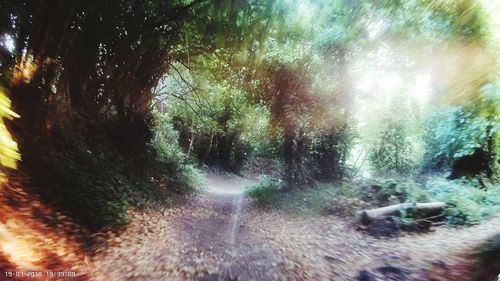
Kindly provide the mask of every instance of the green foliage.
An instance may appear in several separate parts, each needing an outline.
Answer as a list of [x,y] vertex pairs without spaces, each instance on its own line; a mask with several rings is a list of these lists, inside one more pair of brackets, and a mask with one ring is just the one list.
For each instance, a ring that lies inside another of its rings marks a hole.
[[367,204],[358,198],[360,191],[357,186],[345,183],[341,184],[321,184],[310,188],[285,191],[282,187],[281,183],[268,177],[264,177],[260,182],[248,188],[246,194],[255,200],[258,205],[262,207],[279,209],[294,214],[304,216],[323,214],[330,214],[353,217],[359,209],[367,206]]
[[179,134],[173,127],[172,120],[166,115],[155,111],[154,128],[154,136],[152,140],[152,145],[158,155],[159,159],[166,160],[176,162],[180,164],[185,164],[189,161],[188,157],[182,150],[179,145]]
[[127,210],[130,202],[129,198],[132,194],[134,183],[133,179],[125,171],[125,167],[122,163],[126,160],[112,153],[111,149],[91,147],[86,145],[70,134],[64,133],[50,137],[46,137],[43,141],[37,142],[35,150],[25,150],[26,154],[25,161],[34,184],[33,188],[46,200],[70,215],[83,225],[93,229],[99,229],[109,227],[118,227],[128,222]]
[[431,178],[424,185],[411,179],[403,178],[397,178],[363,181],[359,182],[336,184],[323,184],[314,188],[284,192],[278,182],[269,178],[264,178],[261,182],[249,188],[246,194],[255,200],[262,207],[280,209],[294,214],[307,215],[321,213],[348,216],[353,216],[362,209],[380,207],[401,203],[414,203],[440,201],[447,204],[445,211],[446,221],[451,225],[468,225],[480,222],[500,212],[500,186],[492,181],[485,190],[477,180],[456,180],[452,181],[436,178]]
[[447,219],[450,224],[473,224],[481,221],[500,211],[500,187],[497,185],[490,186],[486,189],[482,187],[478,180],[460,180],[450,181],[439,179],[429,180],[426,184],[426,191],[430,200],[446,202],[448,205],[446,212]]
[[175,132],[168,130],[168,123],[161,122],[163,131],[158,128],[158,134],[150,147],[146,146],[143,150],[129,149],[123,142],[117,143],[103,132],[103,128],[96,128],[94,140],[87,140],[67,128],[54,128],[53,133],[33,141],[30,145],[24,144],[23,170],[29,173],[33,185],[25,187],[39,194],[46,202],[72,217],[84,226],[93,230],[121,227],[129,222],[128,212],[129,206],[146,207],[166,207],[170,203],[174,193],[183,193],[191,190],[200,183],[201,176],[196,168],[190,165],[176,145]]
[[218,164],[227,169],[238,172],[244,161],[254,155],[273,151],[273,145],[268,135],[269,112],[267,107],[263,104],[253,102],[246,88],[241,85],[239,74],[244,75],[246,70],[233,66],[242,73],[234,73],[227,70],[231,65],[227,54],[220,50],[216,54],[203,56],[193,59],[189,69],[181,65],[174,65],[172,72],[165,76],[161,83],[157,98],[166,104],[169,110],[167,114],[174,122],[176,128],[184,140],[181,144],[184,151],[189,154],[193,153],[197,156],[200,164]]
[[[490,152],[489,142],[491,138],[494,138],[498,125],[488,118],[480,115],[474,108],[460,107],[455,107],[447,110],[442,110],[431,113],[425,123],[426,131],[424,138],[426,145],[426,152],[424,162],[424,166],[436,170],[449,168],[454,161],[463,157],[472,155],[477,151],[482,151],[486,153]],[[493,165],[493,159],[490,159],[489,165]]]
[[179,145],[179,134],[173,127],[171,119],[167,115],[155,112],[155,124],[154,129],[155,135],[152,141],[152,145],[156,153],[159,164],[161,166],[165,169],[162,173],[164,173],[165,180],[170,187],[178,191],[182,191],[184,192],[192,190],[202,184],[202,176],[200,171],[195,166],[194,160],[190,158],[184,153]]
[[5,90],[0,84],[0,190],[1,188],[1,184],[5,179],[4,175],[2,171],[5,168],[9,168],[13,169],[17,168],[17,161],[21,158],[19,153],[17,144],[12,138],[11,134],[7,129],[3,120],[3,118],[12,119],[19,116],[11,110],[11,102],[5,92]]
[[428,201],[426,192],[420,184],[411,179],[401,178],[388,178],[386,179],[382,179],[370,180],[362,183],[360,193],[361,198],[372,206],[379,207],[406,202],[416,203],[420,202],[424,202]]
[[411,155],[411,143],[409,142],[406,130],[406,124],[402,121],[387,120],[387,127],[382,131],[380,136],[375,145],[369,150],[369,160],[374,171],[379,174],[397,174],[401,175],[409,173],[411,170],[413,165]]
[[485,189],[478,180],[456,180],[452,181],[438,178],[432,178],[427,180],[425,184],[418,183],[411,179],[394,178],[392,179],[378,180],[363,183],[360,193],[362,200],[375,207],[381,207],[404,202],[413,203],[438,201],[447,203],[445,211],[446,221],[452,225],[465,225],[477,223],[487,218],[500,211],[500,185],[492,183]]
[[500,185],[493,183],[489,184],[487,189],[483,188],[482,184],[477,180],[456,180],[452,181],[438,178],[432,178],[427,180],[425,184],[418,183],[411,179],[395,178],[391,179],[371,181],[363,183],[358,196],[369,205],[375,207],[380,207],[405,202],[409,203],[430,202],[438,201],[447,203],[445,211],[446,221],[452,225],[467,225],[480,222],[497,213],[500,212]]
[[347,157],[351,151],[354,135],[352,129],[348,127],[344,127],[339,129],[328,132],[321,133],[316,136],[311,137],[307,150],[309,155],[307,156],[312,175],[319,180],[341,180],[346,174],[347,165],[346,162]]
[[276,203],[277,203],[278,199],[281,195],[281,186],[279,182],[265,175],[260,181],[260,182],[254,185],[249,186],[245,193],[247,195],[255,199],[259,205],[269,207]]

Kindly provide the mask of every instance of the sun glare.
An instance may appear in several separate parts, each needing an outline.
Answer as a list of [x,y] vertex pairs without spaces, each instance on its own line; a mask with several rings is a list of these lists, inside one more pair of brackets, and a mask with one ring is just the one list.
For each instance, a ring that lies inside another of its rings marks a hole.
[[32,55],[28,53],[24,53],[20,60],[13,70],[12,81],[13,84],[25,83],[29,83],[34,75],[38,68],[38,63],[36,59]]
[[11,35],[7,34],[3,34],[0,38],[0,46],[6,49],[8,52],[13,53],[15,49],[15,45],[14,40]]
[[375,76],[373,71],[367,71],[361,78],[358,84],[358,88],[364,92],[368,92],[374,85],[374,76]]
[[382,19],[380,20],[374,21],[368,24],[366,27],[368,34],[369,38],[372,39],[376,38],[379,35],[386,29],[387,25],[387,23],[383,20]]
[[422,73],[417,75],[415,80],[415,84],[410,93],[413,97],[421,103],[426,103],[429,99],[431,91],[430,88],[431,78],[430,73]]
[[307,1],[299,1],[297,9],[300,19],[301,17],[302,24],[307,24],[311,22],[312,22],[312,18],[314,17],[314,10],[312,5]]
[[36,250],[32,248],[30,241],[24,241],[25,236],[21,234],[20,226],[11,220],[10,220],[5,224],[0,224],[0,248],[3,253],[7,254],[10,259],[10,261],[22,268],[33,270],[38,269],[36,264],[42,257],[38,254]]
[[393,92],[399,90],[400,90],[401,87],[403,82],[402,79],[398,73],[390,71],[392,72],[381,72],[379,78],[380,76],[380,86],[382,90],[389,92]]
[[374,91],[375,90],[380,91],[383,93],[394,92],[401,89],[403,84],[403,80],[399,74],[393,71],[378,71],[368,70],[361,76],[357,84],[358,89],[364,92]]

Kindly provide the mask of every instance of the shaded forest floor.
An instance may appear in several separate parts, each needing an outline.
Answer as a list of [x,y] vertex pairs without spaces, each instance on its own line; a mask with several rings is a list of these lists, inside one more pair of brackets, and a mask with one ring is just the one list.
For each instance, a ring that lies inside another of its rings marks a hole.
[[500,217],[495,217],[481,224],[466,228],[449,228],[443,225],[426,234],[406,234],[396,238],[378,239],[356,230],[356,223],[334,216],[324,216],[302,217],[275,210],[264,210],[255,206],[243,196],[244,187],[248,184],[247,180],[233,175],[208,173],[207,183],[201,192],[188,198],[186,204],[163,212],[151,211],[133,211],[134,220],[124,233],[110,240],[109,246],[98,251],[88,264],[92,271],[88,276],[96,280],[452,280],[456,281],[472,279],[477,268],[476,261],[471,255],[474,248],[496,234],[500,233]]

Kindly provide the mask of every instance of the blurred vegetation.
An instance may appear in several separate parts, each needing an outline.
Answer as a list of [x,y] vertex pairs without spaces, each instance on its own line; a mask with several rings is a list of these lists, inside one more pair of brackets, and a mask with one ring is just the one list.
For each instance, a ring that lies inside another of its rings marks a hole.
[[17,161],[21,159],[18,149],[17,143],[13,140],[11,135],[4,123],[4,118],[11,120],[16,117],[17,119],[19,116],[11,110],[11,102],[5,92],[5,89],[0,86],[0,150],[0,184],[6,180],[4,170],[6,168],[14,169],[17,168]]
[[[344,214],[341,203],[347,200],[348,214],[365,207],[380,207],[403,202],[418,202],[441,201],[447,203],[446,216],[448,224],[474,224],[498,212],[499,117],[498,106],[500,99],[496,77],[499,72],[491,63],[491,38],[497,35],[489,27],[491,18],[483,7],[474,1],[458,1],[454,4],[429,0],[427,7],[417,0],[403,3],[372,5],[364,3],[350,10],[353,15],[345,19],[337,18],[335,26],[340,32],[334,34],[336,48],[342,47],[343,52],[333,52],[333,60],[317,55],[318,61],[309,58],[305,59],[311,72],[319,72],[313,63],[325,64],[334,61],[335,67],[340,68],[344,65],[369,70],[358,77],[360,85],[353,86],[346,77],[357,78],[354,71],[347,71],[338,84],[323,77],[321,85],[330,84],[337,95],[329,100],[319,100],[324,104],[333,100],[351,117],[346,119],[347,124],[354,125],[352,138],[340,138],[350,156],[342,161],[328,161],[344,167],[344,179],[351,178],[355,181],[315,184],[322,179],[314,171],[325,166],[322,162],[304,161],[313,149],[306,144],[316,142],[324,135],[328,145],[335,144],[338,138],[323,133],[316,127],[309,133],[306,116],[300,116],[299,134],[306,135],[303,139],[295,137],[293,143],[303,145],[294,149],[302,156],[291,159],[306,167],[294,167],[307,178],[299,184],[304,190],[285,188],[291,174],[284,172],[283,183],[266,179],[246,192],[260,205],[300,212],[335,210],[331,213]],[[309,91],[306,98],[299,96],[295,98],[301,101],[297,108],[305,107],[316,114],[315,94],[322,92],[300,68],[295,68],[306,85],[293,86],[301,91]],[[366,22],[355,24],[357,17],[367,10],[381,18],[371,27],[380,29],[370,34],[357,33]],[[321,32],[303,32],[311,36],[307,38],[309,51],[315,52],[314,35],[321,34],[318,45],[325,47],[332,38]],[[307,8],[313,10],[318,7],[323,10],[348,8],[350,4],[339,1],[333,9],[324,3],[310,4]],[[314,23],[308,22],[306,17],[301,18],[309,28],[321,30],[321,14],[314,13]],[[414,44],[428,48],[426,52],[415,51]],[[320,116],[315,122],[338,120]],[[286,60],[290,67],[296,67],[293,60]],[[362,45],[371,42],[382,47]],[[304,57],[297,55],[297,61],[304,62]],[[358,108],[353,111],[351,97]],[[346,88],[350,95],[340,95]],[[463,64],[463,68],[456,69],[458,63]],[[359,204],[350,200],[361,200]],[[343,151],[337,147],[333,151]],[[432,59],[440,61],[433,64]],[[407,65],[405,60],[413,61]],[[352,25],[341,25],[348,22]]]
[[[500,163],[499,114],[500,102],[498,54],[499,41],[492,16],[482,3],[471,0],[449,1],[228,1],[140,1],[122,0],[100,1],[12,1],[0,3],[0,51],[3,118],[16,111],[22,118],[5,122],[24,159],[20,166],[30,177],[33,186],[26,187],[94,229],[124,225],[128,206],[144,206],[150,202],[169,201],[173,194],[193,190],[201,184],[200,165],[216,165],[236,173],[243,173],[244,167],[269,177],[247,192],[265,206],[277,205],[350,214],[353,207],[374,206],[407,201],[442,200],[450,204],[447,214],[452,224],[475,223],[495,211]],[[7,131],[2,129],[2,164],[12,167],[19,156]],[[440,176],[441,180],[420,180],[429,174]],[[371,179],[382,182],[372,185],[363,183]]]
[[481,186],[485,183],[481,183],[476,179],[466,180],[468,179],[449,181],[441,179],[433,179],[426,183],[425,189],[428,199],[438,201],[446,202],[448,206],[445,213],[450,224],[474,224],[492,216],[500,210],[500,188],[498,188],[498,183],[488,183],[488,189]]
[[355,218],[361,210],[386,206],[401,203],[444,202],[448,205],[445,211],[446,222],[451,225],[470,225],[478,223],[500,212],[500,189],[494,186],[499,183],[488,183],[489,189],[481,189],[480,183],[476,180],[448,180],[440,178],[430,178],[423,184],[409,178],[383,178],[357,181],[353,182],[339,182],[335,184],[324,184],[304,190],[299,190],[283,193],[279,183],[275,180],[265,177],[259,183],[248,187],[246,194],[252,198],[261,206],[267,208],[276,208],[288,212],[300,215],[323,214],[333,214],[338,216]]
[[0,3],[0,31],[3,45],[0,49],[1,80],[12,101],[12,109],[23,117],[7,124],[18,145],[23,158],[20,168],[30,177],[31,184],[24,188],[40,194],[44,200],[58,209],[70,214],[83,225],[96,230],[109,227],[116,227],[126,223],[128,206],[141,206],[149,202],[168,201],[172,192],[182,192],[194,188],[199,177],[194,167],[176,146],[170,124],[160,124],[152,111],[153,89],[167,70],[172,69],[173,62],[188,63],[191,58],[202,53],[210,53],[220,47],[237,48],[242,44],[237,38],[255,39],[248,34],[260,32],[269,7],[257,5],[236,7],[229,13],[219,13],[232,5],[232,1],[205,2],[201,1],[144,1],[113,0],[104,2],[56,1],[8,1]]
[[[65,130],[52,130],[53,134],[50,139],[42,139],[37,141],[33,150],[24,149],[27,156],[23,158],[22,168],[31,175],[32,187],[27,187],[42,195],[42,198],[70,214],[81,224],[95,230],[112,227],[119,227],[128,222],[127,210],[129,206],[145,207],[168,206],[174,193],[182,193],[193,189],[199,182],[200,175],[187,163],[172,157],[180,149],[170,146],[162,146],[166,139],[155,142],[145,147],[142,153],[134,152],[124,152],[121,147],[114,146],[112,141],[106,138],[106,132],[101,132],[96,142],[90,144],[83,142],[81,137]],[[158,140],[161,136],[154,139]]]
[[258,183],[247,188],[246,194],[255,200],[258,205],[264,208],[275,208],[296,215],[305,216],[309,216],[321,214],[333,214],[344,217],[353,218],[359,209],[368,206],[368,203],[359,198],[359,189],[348,183],[326,184],[322,184],[306,189],[302,189],[285,192],[283,192],[280,183],[270,178],[264,177]]
[[167,117],[155,111],[155,123],[154,130],[155,134],[151,144],[155,152],[156,158],[160,167],[163,167],[164,171],[159,171],[159,175],[163,177],[168,185],[174,190],[183,191],[181,192],[191,191],[195,188],[199,187],[203,182],[203,177],[200,171],[196,167],[195,162],[196,161],[183,152],[178,142],[179,136],[178,132],[173,128],[172,123],[167,119]]
[[411,160],[412,147],[408,137],[405,124],[401,121],[388,120],[386,123],[387,127],[383,129],[377,143],[369,150],[369,159],[371,166],[376,173],[381,174],[389,174],[404,175],[409,173],[413,167],[412,158]]
[[500,145],[498,134],[499,125],[498,118],[498,106],[499,98],[498,90],[492,85],[486,85],[480,100],[469,105],[460,107],[454,107],[434,112],[427,117],[426,124],[426,132],[424,137],[426,144],[426,153],[423,166],[432,170],[451,170],[451,177],[456,178],[463,176],[483,173],[491,178],[498,170]]
[[489,239],[478,247],[477,246],[475,255],[478,259],[477,269],[473,280],[488,280],[493,279],[498,277],[498,273],[500,269],[500,265],[497,263],[500,258],[500,235],[495,235]]

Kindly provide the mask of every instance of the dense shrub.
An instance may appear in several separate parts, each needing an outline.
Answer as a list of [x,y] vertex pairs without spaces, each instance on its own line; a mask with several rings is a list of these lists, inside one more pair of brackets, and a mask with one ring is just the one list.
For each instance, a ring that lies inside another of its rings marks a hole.
[[436,171],[451,170],[457,177],[461,175],[474,175],[483,172],[490,173],[494,168],[495,156],[494,149],[495,127],[494,123],[486,117],[480,114],[477,109],[465,107],[456,107],[446,110],[436,111],[428,117],[425,124],[426,132],[424,136],[424,140],[426,144],[426,152],[423,165],[426,170],[432,170]]
[[347,167],[346,160],[352,148],[354,134],[352,130],[349,126],[345,126],[338,129],[327,132],[318,136],[313,137],[309,142],[310,143],[308,151],[308,160],[312,175],[316,179],[324,181],[333,180],[341,180],[346,174]]
[[359,189],[356,185],[344,184],[321,184],[310,188],[291,190],[283,189],[281,182],[272,179],[268,177],[263,177],[260,182],[255,185],[249,187],[246,194],[255,200],[258,205],[263,207],[280,209],[289,213],[301,215],[332,214],[342,216],[354,216],[357,211],[368,205],[359,198]]
[[477,223],[497,212],[500,211],[500,187],[497,185],[492,185],[485,189],[481,185],[478,180],[457,180],[451,181],[440,179],[431,179],[426,184],[426,189],[427,195],[431,200],[442,201],[447,203],[446,215],[447,219],[450,224],[472,224]]
[[179,134],[173,127],[172,122],[168,116],[156,112],[154,126],[154,136],[151,144],[154,149],[158,163],[158,165],[164,169],[161,174],[169,184],[170,187],[179,191],[188,191],[200,185],[202,181],[202,176],[195,164],[195,160],[184,153],[179,144]]
[[124,140],[117,140],[113,132],[114,123],[107,123],[95,127],[94,134],[91,139],[83,137],[75,129],[54,127],[50,133],[31,139],[21,138],[20,149],[24,156],[20,166],[30,176],[32,184],[29,188],[41,195],[44,200],[58,209],[68,214],[84,226],[94,230],[120,227],[128,222],[127,211],[130,205],[143,206],[164,205],[168,203],[173,192],[185,192],[193,189],[199,182],[201,176],[178,147],[175,132],[168,123],[160,122],[163,127],[157,127],[155,137],[150,145],[142,145],[131,138]]
[[24,155],[22,166],[29,174],[33,183],[33,189],[38,193],[48,202],[53,204],[59,209],[68,213],[82,224],[90,228],[97,229],[105,227],[117,227],[127,222],[127,210],[134,183],[133,178],[124,165],[125,159],[118,154],[109,146],[96,147],[85,144],[77,137],[68,132],[56,132],[27,146],[21,145],[21,151]]
[[372,168],[377,174],[391,175],[401,175],[406,174],[411,171],[413,164],[411,157],[412,149],[411,151],[412,146],[408,139],[408,136],[406,130],[406,124],[402,121],[389,120],[387,123],[387,127],[382,131],[376,143],[370,149],[368,153],[368,158]]
[[271,178],[267,176],[263,176],[257,184],[250,186],[247,190],[245,194],[255,199],[259,205],[264,206],[271,206],[278,201],[281,194],[281,187],[280,182]]
[[360,197],[372,206],[379,207],[405,202],[410,202],[414,203],[421,202],[425,202],[427,198],[426,194],[421,185],[413,180],[409,179],[395,178],[390,179],[374,180],[367,181],[361,184]]
[[261,157],[252,157],[247,161],[246,161],[241,171],[242,175],[248,177],[253,178],[257,176],[268,176],[274,178],[281,178],[283,173],[283,165],[282,161],[273,158]]
[[[349,183],[323,184],[313,188],[289,191],[282,190],[278,181],[267,178],[263,178],[259,183],[249,188],[246,194],[251,197],[261,206],[275,208],[298,214],[318,214],[318,213],[339,215],[348,217],[354,215],[363,209],[381,207],[401,203],[412,203],[441,201],[447,204],[445,211],[445,221],[451,225],[467,225],[477,223],[500,211],[500,187],[498,183],[488,182],[487,189],[483,188],[478,180],[449,180],[437,178],[430,178],[423,184],[407,178],[374,179],[357,181]],[[406,219],[411,220],[408,216]]]
[[496,184],[489,184],[487,189],[483,188],[482,184],[477,179],[471,180],[453,180],[453,181],[437,178],[431,178],[424,184],[419,183],[411,179],[395,179],[379,180],[365,183],[360,193],[363,200],[372,206],[379,207],[405,202],[413,203],[438,201],[445,202],[447,205],[445,212],[446,221],[452,225],[464,225],[477,223],[500,211],[500,187]]
[[154,122],[154,136],[152,140],[152,145],[157,153],[159,158],[163,159],[167,159],[180,163],[184,163],[188,162],[187,155],[184,153],[179,145],[179,133],[173,127],[172,121],[166,115],[156,112]]

